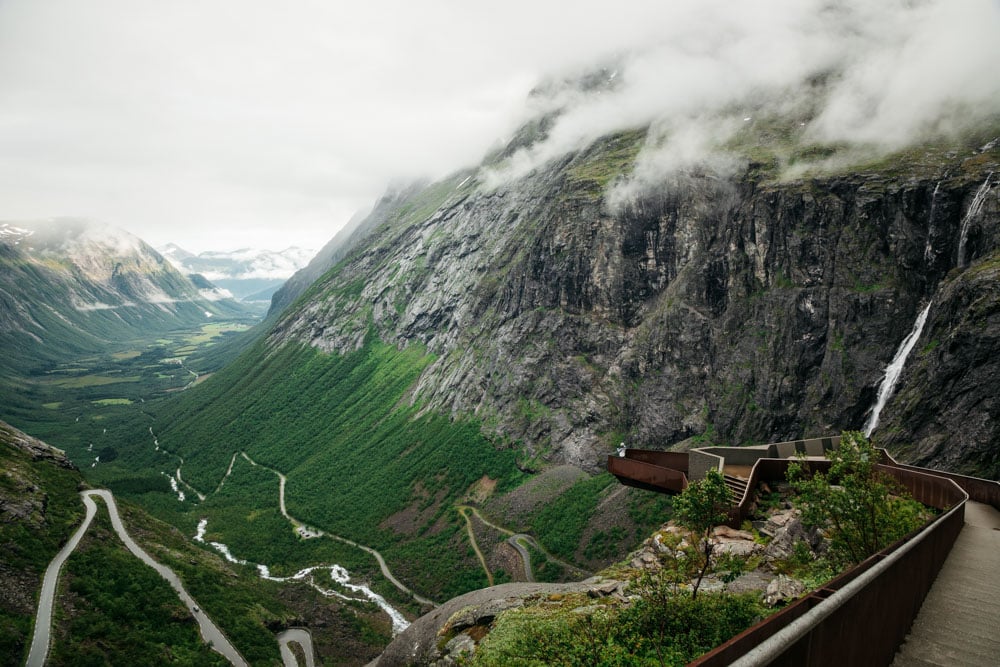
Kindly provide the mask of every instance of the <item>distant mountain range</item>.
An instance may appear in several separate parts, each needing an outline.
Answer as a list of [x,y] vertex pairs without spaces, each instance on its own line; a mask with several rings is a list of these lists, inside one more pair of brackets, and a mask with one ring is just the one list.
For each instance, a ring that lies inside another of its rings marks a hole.
[[279,252],[245,248],[232,251],[208,251],[197,254],[192,253],[175,244],[171,243],[157,250],[181,272],[190,275],[198,275],[229,292],[234,297],[243,301],[270,301],[272,295],[293,274],[307,265],[314,254],[315,250],[290,247]]
[[83,351],[102,348],[109,342],[207,321],[213,317],[251,316],[250,310],[207,281],[192,282],[141,239],[121,229],[86,220],[65,218],[38,222],[0,222],[0,338],[7,354],[0,358],[1,365],[13,364],[23,372],[31,360],[71,350]]

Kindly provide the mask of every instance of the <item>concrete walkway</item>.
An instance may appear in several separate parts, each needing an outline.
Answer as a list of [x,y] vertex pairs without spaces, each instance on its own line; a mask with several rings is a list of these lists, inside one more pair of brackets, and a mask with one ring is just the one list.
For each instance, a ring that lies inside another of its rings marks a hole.
[[970,501],[966,504],[965,525],[925,600],[909,634],[892,663],[892,667],[961,666],[993,667],[1000,663],[1000,551],[1000,512],[987,505]]

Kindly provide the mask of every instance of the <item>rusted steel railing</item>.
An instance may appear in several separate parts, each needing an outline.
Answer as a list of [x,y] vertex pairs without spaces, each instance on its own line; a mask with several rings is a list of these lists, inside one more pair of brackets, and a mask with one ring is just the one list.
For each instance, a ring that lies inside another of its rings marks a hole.
[[680,493],[687,485],[687,476],[683,471],[627,457],[608,456],[607,468],[622,484],[653,491],[671,493]]
[[[922,529],[882,551],[693,662],[697,667],[721,667],[725,665],[792,665],[815,666],[855,664],[889,665],[964,524],[965,500],[971,498],[1000,508],[1000,483],[899,464],[884,451],[878,469],[898,481],[918,502],[945,511]],[[659,492],[678,493],[686,487],[689,462],[686,454],[626,449],[626,457],[608,457],[608,468],[622,483]],[[788,466],[797,459],[759,458],[751,468],[745,492],[729,513],[729,525],[738,526],[752,513],[757,484],[786,479]],[[828,469],[831,462],[819,459],[802,460],[800,464],[815,471]],[[836,444],[821,441],[824,451]],[[803,448],[793,441],[794,451],[801,453]]]
[[905,636],[925,597],[963,526],[966,493],[953,482],[924,471],[910,470],[889,464],[878,466],[911,491],[918,501],[946,511],[913,535],[899,541],[774,615],[747,630],[690,664],[699,667],[770,665],[795,666],[888,665]]
[[689,456],[687,452],[673,452],[637,449],[626,449],[624,453],[624,458],[640,461],[663,467],[672,469],[687,473],[689,469]]
[[959,474],[900,464],[893,461],[890,465],[901,469],[925,473],[941,478],[945,478],[953,481],[966,492],[971,500],[990,505],[1000,511],[1000,482],[972,477]]

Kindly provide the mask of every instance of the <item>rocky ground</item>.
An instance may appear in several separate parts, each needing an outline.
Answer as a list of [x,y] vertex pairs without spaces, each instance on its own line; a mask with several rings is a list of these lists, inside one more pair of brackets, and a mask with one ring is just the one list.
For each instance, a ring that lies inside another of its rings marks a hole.
[[[564,609],[571,605],[578,614],[610,606],[631,604],[638,596],[635,583],[644,572],[654,573],[687,545],[688,532],[671,522],[663,525],[624,561],[584,581],[563,584],[511,583],[471,592],[451,600],[416,621],[393,641],[373,665],[417,664],[454,665],[473,654],[479,641],[489,633],[492,623],[504,611],[538,605]],[[718,525],[713,531],[714,556],[717,560],[731,554],[750,567],[733,580],[710,574],[702,583],[700,591],[726,591],[736,593],[759,591],[768,606],[778,607],[798,598],[807,591],[807,583],[789,574],[793,562],[814,558],[826,548],[822,534],[803,525],[798,511],[785,501],[771,503],[745,531]]]

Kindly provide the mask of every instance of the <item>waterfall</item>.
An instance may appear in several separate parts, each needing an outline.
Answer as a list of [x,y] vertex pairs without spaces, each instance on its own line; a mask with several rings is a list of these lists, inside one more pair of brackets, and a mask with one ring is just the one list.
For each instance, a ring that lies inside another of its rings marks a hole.
[[880,414],[892,394],[904,367],[907,358],[922,333],[931,305],[929,302],[918,316],[910,333],[904,338],[891,362],[887,367],[883,378],[878,390],[877,399],[864,430],[865,437],[869,437],[878,425]]
[[936,202],[941,182],[938,180],[933,191],[928,222],[928,235],[925,247],[924,258],[925,262],[930,262],[932,255],[931,233],[934,221],[936,208]]
[[960,268],[966,266],[966,249],[968,232],[972,219],[977,216],[981,210],[987,194],[990,188],[990,182],[993,172],[990,172],[985,180],[976,193],[966,212],[961,224],[958,248],[958,253],[957,266]]

